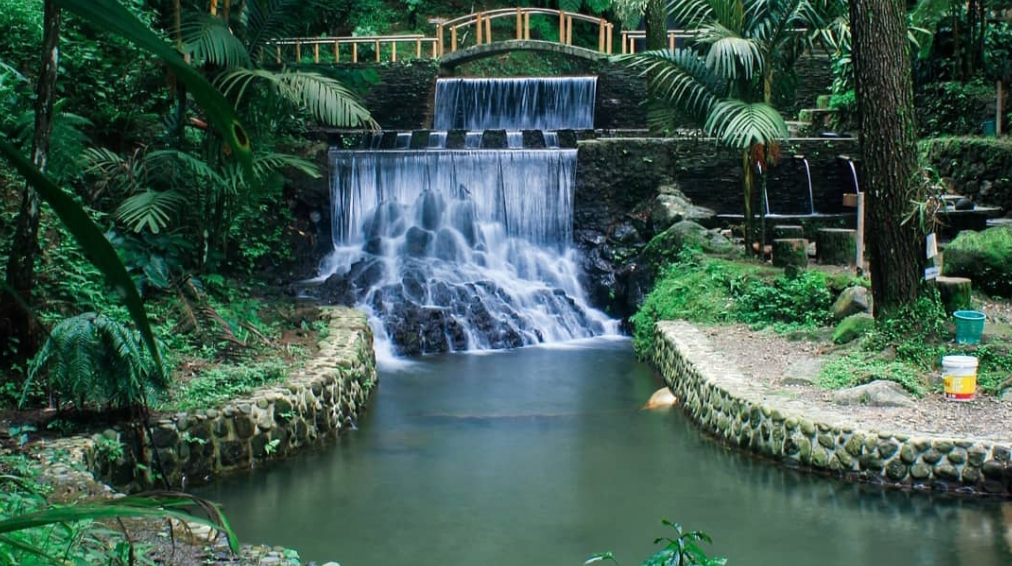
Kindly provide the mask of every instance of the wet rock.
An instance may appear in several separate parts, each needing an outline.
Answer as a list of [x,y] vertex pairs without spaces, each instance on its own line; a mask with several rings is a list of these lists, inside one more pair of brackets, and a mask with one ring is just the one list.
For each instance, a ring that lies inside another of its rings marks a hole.
[[860,313],[872,313],[872,298],[868,289],[862,286],[854,286],[844,289],[839,295],[831,308],[832,316],[835,321],[840,321],[852,315]]

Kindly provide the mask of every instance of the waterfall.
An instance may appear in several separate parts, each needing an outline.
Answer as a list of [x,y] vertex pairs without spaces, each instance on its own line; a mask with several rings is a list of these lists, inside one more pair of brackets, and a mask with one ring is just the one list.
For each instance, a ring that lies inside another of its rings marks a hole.
[[[336,277],[349,300],[368,312],[378,340],[400,354],[507,348],[594,336],[615,331],[614,322],[587,304],[572,243],[576,149],[523,149],[520,136],[507,136],[509,149],[480,149],[481,128],[467,134],[467,149],[445,150],[445,124],[436,124],[441,139],[430,137],[427,150],[330,150],[334,251],[325,264],[321,278]],[[560,79],[548,79],[552,88],[535,86],[536,79],[523,79],[523,92],[572,92]],[[572,124],[573,117],[556,116],[554,124]],[[441,107],[446,90],[437,88],[437,107]],[[518,90],[513,81],[504,82],[509,93]],[[490,95],[491,100],[503,100],[507,95]],[[509,124],[508,131],[519,131],[518,125]],[[576,115],[586,110],[569,109]]]
[[593,129],[594,103],[596,92],[596,77],[559,77],[555,78],[467,78],[439,79],[436,85],[435,111],[433,128],[437,130],[463,129],[468,130],[502,129],[509,130],[537,129],[544,130],[573,129]]

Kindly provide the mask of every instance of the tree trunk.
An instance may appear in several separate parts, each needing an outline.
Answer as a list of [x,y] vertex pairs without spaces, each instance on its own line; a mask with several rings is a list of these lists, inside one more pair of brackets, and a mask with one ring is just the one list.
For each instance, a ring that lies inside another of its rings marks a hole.
[[667,17],[666,4],[665,0],[647,0],[644,12],[646,38],[645,42],[647,50],[652,50],[667,49],[668,45],[667,36]]
[[[36,347],[33,337],[30,312],[25,307],[32,303],[31,294],[34,286],[35,262],[39,253],[38,234],[40,215],[40,199],[36,191],[27,182],[23,192],[7,269],[6,280],[7,286],[0,298],[0,344],[17,344],[17,349],[9,363],[22,364],[34,354]],[[36,91],[34,134],[32,148],[32,160],[40,169],[45,170],[47,164],[52,126],[59,57],[60,9],[47,0],[44,10],[44,30],[41,69]]]
[[920,279],[921,234],[919,228],[911,223],[901,223],[911,197],[917,166],[916,139],[910,57],[904,0],[852,0],[850,4],[855,80],[859,121],[862,185],[867,201],[868,246],[875,314],[911,303],[917,298]]

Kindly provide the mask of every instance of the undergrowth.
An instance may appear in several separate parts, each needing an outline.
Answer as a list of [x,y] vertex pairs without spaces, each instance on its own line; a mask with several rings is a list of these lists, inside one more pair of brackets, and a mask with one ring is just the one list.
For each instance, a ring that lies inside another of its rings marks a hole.
[[292,369],[291,365],[281,360],[273,359],[238,365],[224,365],[205,369],[196,377],[188,381],[176,384],[170,394],[170,399],[160,408],[166,410],[187,410],[201,408],[210,408],[230,399],[249,393],[263,386],[282,382]]
[[696,250],[683,250],[677,254],[675,262],[664,268],[654,287],[641,308],[630,320],[633,326],[634,347],[638,356],[644,357],[653,345],[655,323],[660,320],[682,319],[702,323],[741,322],[758,329],[769,327],[780,333],[792,333],[820,328],[829,322],[833,295],[829,288],[835,283],[825,273],[814,270],[802,271],[793,277],[777,276],[761,266],[708,257]]

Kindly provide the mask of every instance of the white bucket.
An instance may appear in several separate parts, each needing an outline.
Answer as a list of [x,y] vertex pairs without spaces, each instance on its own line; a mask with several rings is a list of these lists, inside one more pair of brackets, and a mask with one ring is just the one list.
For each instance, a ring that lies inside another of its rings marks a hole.
[[944,397],[949,400],[962,401],[970,401],[975,398],[978,361],[974,356],[951,355],[942,357],[942,372],[944,388]]

